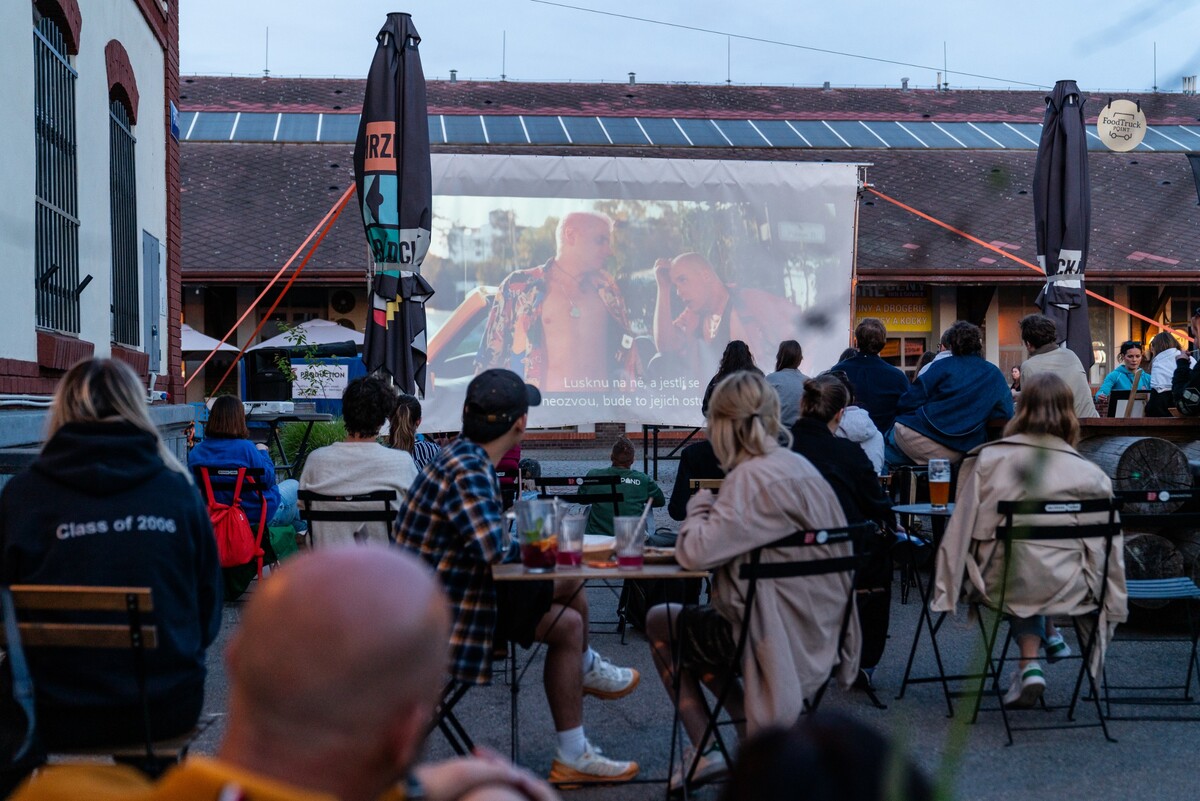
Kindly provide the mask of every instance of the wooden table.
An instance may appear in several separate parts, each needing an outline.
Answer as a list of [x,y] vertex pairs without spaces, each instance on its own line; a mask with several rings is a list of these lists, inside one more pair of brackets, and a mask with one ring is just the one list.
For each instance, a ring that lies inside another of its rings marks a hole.
[[[559,566],[552,572],[528,573],[520,562],[492,565],[492,577],[495,582],[516,582],[568,580],[581,581],[580,589],[590,580],[684,579],[695,578],[706,578],[711,574],[706,570],[689,570],[675,563],[661,564],[646,564],[638,569],[621,569],[617,567],[598,567],[585,564],[579,567],[567,567]],[[518,671],[516,659],[516,646],[509,642],[509,667],[511,702],[510,706],[511,724],[511,758],[514,763],[519,763],[518,696],[521,678],[529,667],[542,643],[536,642],[523,668]]]

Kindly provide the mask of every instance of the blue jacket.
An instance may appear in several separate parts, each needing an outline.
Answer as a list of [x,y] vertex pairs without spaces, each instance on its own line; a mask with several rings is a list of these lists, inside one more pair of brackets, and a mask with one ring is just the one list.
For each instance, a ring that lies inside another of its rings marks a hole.
[[[1107,396],[1113,391],[1128,391],[1132,389],[1133,373],[1125,364],[1119,364],[1114,370],[1108,373],[1096,394],[1096,397]],[[1144,370],[1139,383],[1139,390],[1149,390],[1151,386],[1151,374],[1149,370]]]
[[[266,519],[269,524],[280,504],[280,494],[277,486],[274,465],[267,453],[255,447],[253,443],[245,439],[216,438],[209,436],[192,449],[188,457],[188,466],[194,471],[196,467],[260,467],[265,470],[264,481],[265,487],[264,494],[267,505]],[[258,525],[260,509],[257,493],[247,490],[244,485],[241,495],[241,505],[254,529]],[[232,498],[232,490],[214,490],[217,502],[228,504]],[[197,479],[197,488],[202,498],[206,497],[202,480]]]
[[854,390],[856,405],[866,409],[879,431],[885,433],[891,429],[896,417],[898,401],[909,391],[910,383],[904,372],[884,361],[877,355],[860,355],[835,364],[830,371],[844,371]]
[[1009,386],[999,369],[978,355],[949,357],[931,363],[928,370],[914,382],[899,404],[895,421],[951,449],[966,452],[986,441],[986,423],[993,419],[1008,419],[1013,416],[1014,408]]

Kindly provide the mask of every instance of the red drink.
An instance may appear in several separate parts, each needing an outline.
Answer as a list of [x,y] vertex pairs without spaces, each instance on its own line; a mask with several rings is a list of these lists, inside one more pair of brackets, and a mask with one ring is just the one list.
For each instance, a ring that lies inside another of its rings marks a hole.
[[557,565],[567,567],[579,567],[582,563],[582,552],[573,552],[559,551],[557,555]]
[[643,568],[644,562],[643,554],[637,554],[635,555],[618,555],[617,560],[619,569],[630,570],[638,570]]
[[543,548],[540,542],[522,544],[521,549],[522,562],[527,572],[550,572],[554,570],[557,558],[557,549],[553,547]]
[[930,481],[929,485],[931,505],[935,508],[942,509],[946,508],[949,502],[949,481]]

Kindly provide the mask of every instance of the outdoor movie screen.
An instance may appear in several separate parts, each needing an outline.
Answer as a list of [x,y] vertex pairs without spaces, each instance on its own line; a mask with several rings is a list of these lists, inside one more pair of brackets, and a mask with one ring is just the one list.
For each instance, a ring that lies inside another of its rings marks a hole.
[[510,368],[541,389],[544,402],[529,415],[532,428],[607,422],[701,425],[701,398],[730,340],[746,341],[759,368],[771,373],[779,342],[794,338],[804,347],[803,371],[811,375],[832,365],[848,343],[854,255],[854,214],[860,164],[532,156],[434,155],[433,239],[421,271],[436,291],[429,303],[429,373],[424,429],[457,430],[467,383],[479,371],[493,367]]

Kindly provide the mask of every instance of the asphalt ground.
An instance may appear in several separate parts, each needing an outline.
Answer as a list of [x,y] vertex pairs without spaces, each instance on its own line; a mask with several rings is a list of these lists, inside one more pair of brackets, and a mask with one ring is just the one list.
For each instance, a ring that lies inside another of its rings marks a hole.
[[[1015,745],[1007,746],[1001,716],[989,698],[975,725],[949,717],[940,683],[911,685],[902,700],[895,700],[921,607],[914,591],[907,604],[900,603],[898,581],[894,586],[889,642],[874,679],[887,710],[873,709],[863,692],[830,689],[821,707],[852,715],[894,738],[928,774],[949,777],[958,799],[977,801],[1027,801],[1031,799],[1086,799],[1098,801],[1153,798],[1163,801],[1200,798],[1200,722],[1110,722],[1109,731],[1118,742],[1107,743],[1099,728],[1014,733]],[[641,633],[630,630],[623,645],[615,631],[616,596],[609,589],[588,589],[593,621],[592,646],[615,663],[639,669],[642,683],[629,697],[613,701],[585,698],[585,725],[588,737],[612,757],[639,761],[643,778],[666,780],[673,710],[652,669],[649,647]],[[1142,633],[1128,626],[1120,629],[1108,657],[1109,682],[1127,684],[1182,683],[1186,668],[1187,642],[1132,642],[1120,638]],[[541,685],[542,651],[521,651],[521,661],[530,660],[517,696],[521,764],[545,776],[554,754],[553,728]],[[499,674],[491,686],[471,689],[456,712],[477,743],[510,753],[511,687]],[[948,619],[937,638],[949,672],[962,672],[980,653],[978,628],[964,612]],[[227,707],[228,684],[220,656],[240,614],[240,603],[226,607],[222,636],[210,653],[210,672],[206,690],[206,712],[221,715]],[[543,475],[569,475],[608,464],[606,451],[541,452],[531,449],[524,454],[542,461]],[[628,800],[664,797],[665,783],[646,783],[569,791],[570,798]],[[1047,666],[1046,703],[1052,707],[1069,701],[1079,661],[1071,660]],[[1038,726],[1066,722],[1065,710],[1015,712],[1010,716],[1014,725]],[[931,675],[937,670],[928,640],[921,639],[913,675]],[[1115,714],[1200,714],[1199,706],[1190,709],[1133,707],[1114,708]],[[196,753],[214,753],[223,727],[221,718],[193,748]],[[425,748],[428,759],[439,759],[453,754],[440,734],[435,731]],[[659,482],[669,494],[677,463],[660,462]],[[1095,723],[1095,709],[1085,703],[1076,715],[1078,722]],[[656,510],[656,526],[675,526],[664,510]],[[707,787],[697,797],[715,800],[719,791]],[[1069,626],[1063,630],[1076,652],[1080,651]],[[1200,693],[1200,680],[1193,679],[1194,692]]]

